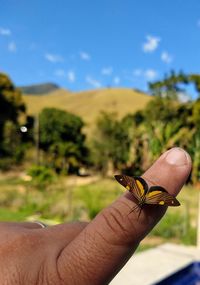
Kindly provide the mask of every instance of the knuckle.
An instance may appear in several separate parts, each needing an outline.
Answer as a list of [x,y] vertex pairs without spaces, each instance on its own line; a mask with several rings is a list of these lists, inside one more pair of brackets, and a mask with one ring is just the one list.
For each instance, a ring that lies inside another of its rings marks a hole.
[[102,214],[109,231],[113,232],[114,239],[112,238],[113,239],[115,244],[129,244],[133,242],[133,233],[136,232],[131,220],[126,216],[128,215],[123,215],[120,211],[116,206],[113,205],[103,210]]

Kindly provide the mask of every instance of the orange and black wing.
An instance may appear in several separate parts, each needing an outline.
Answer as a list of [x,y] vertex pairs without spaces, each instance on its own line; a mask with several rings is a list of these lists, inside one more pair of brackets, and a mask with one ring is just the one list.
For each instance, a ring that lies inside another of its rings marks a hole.
[[152,186],[149,191],[146,195],[145,203],[148,204],[154,204],[170,206],[179,206],[180,204],[178,200],[173,196],[168,193],[163,187],[159,186]]
[[135,198],[139,201],[145,196],[148,191],[148,186],[144,179],[143,179],[140,177],[131,177],[124,175],[115,175],[115,179],[130,192],[132,193]]

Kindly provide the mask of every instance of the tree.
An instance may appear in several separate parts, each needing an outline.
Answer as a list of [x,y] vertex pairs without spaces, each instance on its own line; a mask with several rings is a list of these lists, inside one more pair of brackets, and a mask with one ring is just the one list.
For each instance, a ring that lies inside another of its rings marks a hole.
[[129,158],[130,139],[129,138],[128,129],[124,127],[124,123],[122,121],[118,121],[115,114],[111,114],[103,112],[99,117],[97,121],[96,130],[94,135],[93,144],[93,155],[94,161],[97,167],[97,168],[101,170],[103,174],[112,174],[115,169],[123,169]]
[[88,153],[87,149],[85,145],[85,136],[82,131],[84,124],[81,118],[77,116],[67,112],[53,108],[46,108],[39,114],[39,122],[40,134],[39,145],[42,150],[46,153],[48,158],[51,165],[58,170],[69,171],[73,168],[78,168],[87,161],[88,157]]
[[200,178],[199,174],[200,172],[200,99],[197,99],[193,104],[192,108],[192,112],[191,121],[193,124],[192,132],[193,134],[193,139],[190,145],[190,152],[192,159],[193,163],[192,178],[192,182],[194,183],[198,183]]
[[175,71],[172,70],[169,75],[165,75],[164,79],[160,81],[152,82],[154,83],[149,83],[149,88],[151,93],[156,96],[168,98],[173,99],[178,99],[178,95],[179,93],[184,91],[183,87],[181,87],[181,84],[185,84],[186,86],[189,82],[189,78],[187,74],[186,76],[181,70],[180,72],[176,74]]
[[189,78],[190,82],[194,83],[196,90],[198,93],[199,98],[200,96],[200,75],[198,74],[192,74],[188,76],[190,77]]
[[125,171],[128,175],[139,175],[152,164],[153,161],[158,158],[161,153],[170,148],[176,146],[184,147],[185,149],[190,151],[190,147],[192,143],[194,133],[192,117],[193,103],[181,103],[175,100],[168,98],[156,97],[151,100],[143,110],[139,111],[132,115],[128,115],[123,119],[125,128],[128,128],[129,136],[131,142],[129,156],[129,162]]
[[21,146],[20,117],[25,115],[25,107],[20,90],[16,88],[9,78],[6,74],[0,73],[0,157],[15,157],[16,153],[17,153]]
[[24,104],[20,90],[16,88],[7,75],[0,73],[0,122],[2,123],[6,121],[6,120],[10,120],[14,122],[15,123],[17,123],[20,113],[25,113],[25,104]]

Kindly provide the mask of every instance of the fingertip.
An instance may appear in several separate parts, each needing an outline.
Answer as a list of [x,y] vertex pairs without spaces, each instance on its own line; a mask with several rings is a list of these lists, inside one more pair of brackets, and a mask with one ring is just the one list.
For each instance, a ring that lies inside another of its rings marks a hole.
[[174,195],[178,194],[190,174],[192,166],[192,162],[190,156],[186,151],[179,147],[175,147],[167,151],[159,157],[157,161],[144,173],[143,177],[147,180],[149,184],[154,185],[158,185],[163,187],[170,193]]

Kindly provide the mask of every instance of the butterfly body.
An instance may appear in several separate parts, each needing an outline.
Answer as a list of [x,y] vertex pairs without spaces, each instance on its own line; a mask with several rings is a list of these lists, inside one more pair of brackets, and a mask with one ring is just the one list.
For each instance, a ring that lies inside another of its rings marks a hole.
[[149,188],[145,180],[141,177],[131,177],[124,175],[115,175],[115,179],[131,193],[135,197],[137,201],[137,205],[141,208],[145,204],[172,206],[179,206],[180,204],[178,200],[173,196],[168,193],[163,187],[159,186],[152,186]]

